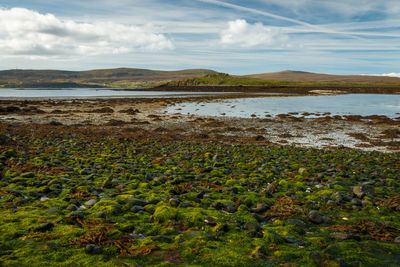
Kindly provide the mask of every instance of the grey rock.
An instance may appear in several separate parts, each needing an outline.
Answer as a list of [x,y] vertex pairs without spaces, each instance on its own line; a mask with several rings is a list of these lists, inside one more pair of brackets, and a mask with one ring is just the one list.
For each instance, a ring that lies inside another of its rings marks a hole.
[[399,236],[395,238],[394,241],[396,243],[400,244],[400,236]]
[[89,207],[91,207],[95,205],[98,201],[95,199],[91,199],[87,201],[84,203],[84,206]]
[[310,211],[310,214],[309,212],[308,217],[312,223],[316,224],[320,224],[323,223],[323,219],[321,215],[318,212],[314,211]]
[[66,208],[66,209],[70,211],[75,211],[79,208],[78,207],[72,204],[70,205]]
[[261,231],[261,228],[258,223],[250,222],[246,222],[248,223],[245,223],[243,227],[245,230],[254,231],[258,232]]
[[92,255],[97,254],[101,254],[103,250],[100,246],[93,244],[88,244],[85,248],[85,252],[88,254]]
[[230,213],[233,213],[237,211],[237,207],[233,204],[235,203],[231,203],[229,202],[227,203],[223,203],[223,207],[222,209]]

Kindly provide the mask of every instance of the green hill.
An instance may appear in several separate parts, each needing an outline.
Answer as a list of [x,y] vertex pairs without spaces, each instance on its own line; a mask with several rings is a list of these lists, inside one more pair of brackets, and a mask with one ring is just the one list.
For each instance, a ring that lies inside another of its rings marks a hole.
[[120,87],[126,88],[139,87],[148,87],[174,80],[197,77],[201,77],[215,72],[211,70],[201,69],[191,69],[175,71],[163,71],[142,69],[122,68],[116,69],[105,69],[85,71],[71,71],[49,70],[12,70],[0,71],[0,87],[12,88],[13,87],[21,88],[26,87],[34,88],[41,87],[65,87],[66,84],[72,87],[111,87],[115,88]]

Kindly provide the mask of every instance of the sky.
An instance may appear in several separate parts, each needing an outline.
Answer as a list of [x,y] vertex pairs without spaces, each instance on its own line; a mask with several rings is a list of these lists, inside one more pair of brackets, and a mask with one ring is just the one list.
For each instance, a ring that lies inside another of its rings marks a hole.
[[124,67],[169,70],[193,68],[205,68],[232,74],[247,74],[292,70],[336,74],[369,74],[395,76],[400,77],[400,0],[253,0],[249,1],[229,0],[71,0],[0,0],[0,69],[48,69],[81,70]]

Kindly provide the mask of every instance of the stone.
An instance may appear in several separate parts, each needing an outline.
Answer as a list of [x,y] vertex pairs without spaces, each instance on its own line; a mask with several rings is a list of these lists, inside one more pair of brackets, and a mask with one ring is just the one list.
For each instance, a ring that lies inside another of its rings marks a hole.
[[180,200],[176,198],[170,198],[169,200],[169,204],[173,207],[178,207],[180,203]]
[[70,211],[75,211],[79,208],[75,205],[71,204],[72,205],[69,205],[66,209]]
[[136,205],[131,208],[131,212],[136,213],[144,210],[145,209],[141,206]]
[[394,243],[400,244],[400,236],[399,236],[394,239]]
[[50,222],[48,223],[46,223],[39,226],[34,229],[35,232],[43,232],[50,231],[53,227],[54,229],[54,224]]
[[192,207],[194,206],[190,203],[182,202],[179,204],[179,207],[184,208]]
[[264,203],[258,203],[255,208],[252,208],[251,211],[255,213],[261,213],[266,211],[269,207],[269,206]]
[[318,212],[314,211],[310,211],[310,214],[309,212],[308,217],[312,223],[316,224],[320,224],[323,223],[323,219],[321,215]]
[[362,206],[362,201],[359,199],[354,198],[351,200],[351,204],[357,206]]
[[374,190],[371,188],[365,185],[358,185],[353,187],[353,191],[354,195],[355,195],[359,198],[363,198],[364,196],[368,196],[373,197],[374,193]]
[[73,211],[75,212],[70,213],[68,217],[72,219],[73,220],[79,219],[82,220],[84,219],[84,215],[83,213],[78,211]]
[[234,203],[233,203],[227,202],[229,203],[223,203],[223,210],[224,210],[230,213],[233,213],[237,211],[237,208]]
[[215,219],[213,217],[209,217],[209,216],[205,218],[204,221],[207,225],[214,226],[217,224]]
[[98,201],[95,199],[91,199],[87,201],[84,203],[84,206],[89,207],[91,207],[95,205]]
[[101,254],[103,250],[100,246],[93,244],[88,244],[85,248],[85,252],[88,254],[92,255],[97,254]]

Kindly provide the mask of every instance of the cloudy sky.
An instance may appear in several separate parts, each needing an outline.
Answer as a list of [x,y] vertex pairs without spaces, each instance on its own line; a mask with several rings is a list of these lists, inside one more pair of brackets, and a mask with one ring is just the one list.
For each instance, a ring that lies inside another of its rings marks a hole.
[[127,67],[170,70],[189,68],[207,68],[235,74],[259,73],[286,70],[298,70],[322,73],[343,74],[385,74],[400,75],[400,0],[253,0],[249,1],[229,0],[72,0],[0,0],[0,69],[55,69],[78,70],[102,68]]

